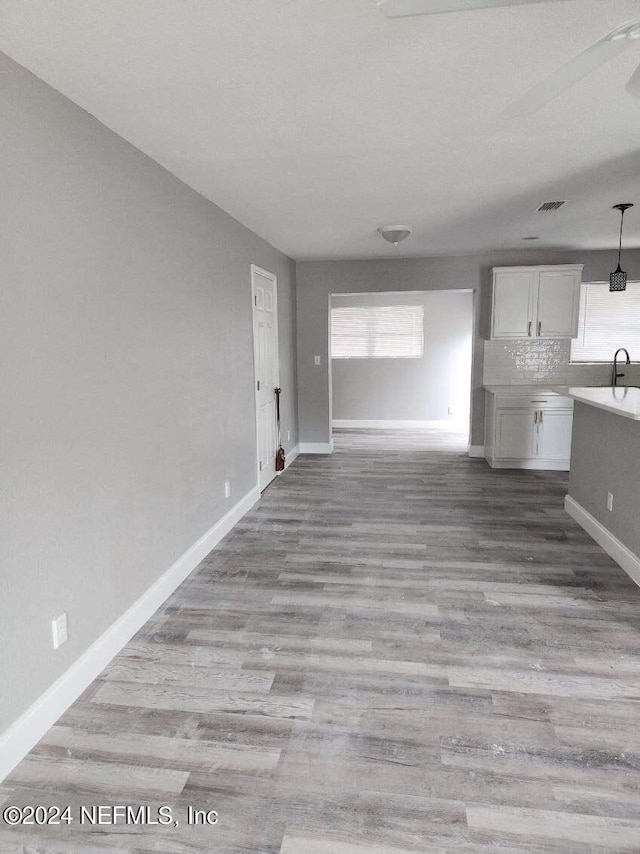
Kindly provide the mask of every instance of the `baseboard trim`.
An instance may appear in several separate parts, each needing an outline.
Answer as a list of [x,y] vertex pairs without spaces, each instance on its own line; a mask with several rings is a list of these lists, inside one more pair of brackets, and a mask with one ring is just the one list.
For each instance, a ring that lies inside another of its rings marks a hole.
[[286,468],[293,463],[300,453],[300,445],[298,444],[288,452],[286,458]]
[[293,463],[300,453],[300,447],[301,446],[297,445],[290,450],[286,452],[285,457],[285,470]]
[[570,496],[566,494],[564,504],[566,512],[580,525],[629,576],[636,584],[640,587],[640,558],[628,548],[591,514]]
[[333,452],[333,439],[329,443],[307,443],[301,442],[299,446],[299,454],[305,454],[328,455]]
[[485,449],[484,445],[469,445],[468,450],[468,456],[472,458],[485,458]]
[[123,614],[16,720],[0,737],[0,783],[6,777],[135,634],[174,591],[259,499],[260,493],[257,485],[238,502],[195,543]]
[[496,459],[491,457],[488,461],[491,468],[496,469],[540,470],[545,471],[570,471],[570,462],[566,461],[533,459],[522,460]]
[[450,420],[363,420],[338,419],[332,422],[333,428],[340,429],[419,429],[432,428],[456,430],[464,431],[466,426]]

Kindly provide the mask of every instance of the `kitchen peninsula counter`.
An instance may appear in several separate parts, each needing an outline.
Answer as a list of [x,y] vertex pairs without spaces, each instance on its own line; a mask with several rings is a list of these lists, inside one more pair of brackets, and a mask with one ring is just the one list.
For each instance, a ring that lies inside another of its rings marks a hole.
[[620,387],[563,387],[555,390],[574,400],[569,490],[565,500],[565,509],[640,586],[640,388]]

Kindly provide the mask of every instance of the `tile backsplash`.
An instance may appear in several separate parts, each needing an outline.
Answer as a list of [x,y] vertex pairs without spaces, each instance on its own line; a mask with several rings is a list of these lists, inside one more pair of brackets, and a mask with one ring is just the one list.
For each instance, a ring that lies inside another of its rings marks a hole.
[[[611,364],[570,364],[570,339],[514,339],[512,340],[485,340],[484,348],[483,384],[488,385],[547,385],[551,384],[580,386],[585,385],[609,385],[611,378]],[[640,385],[640,364],[622,367],[626,375],[621,384]]]

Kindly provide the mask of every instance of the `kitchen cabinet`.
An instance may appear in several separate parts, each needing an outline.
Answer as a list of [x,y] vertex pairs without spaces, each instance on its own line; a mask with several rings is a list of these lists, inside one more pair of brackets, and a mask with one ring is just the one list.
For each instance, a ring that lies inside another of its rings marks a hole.
[[485,455],[488,462],[493,468],[518,468],[560,470],[568,470],[570,462],[573,407],[571,399],[553,392],[540,393],[534,389],[527,393],[526,389],[511,389],[496,393],[492,392],[487,394],[485,434]]
[[559,461],[566,462],[568,470],[571,452],[571,444],[573,409],[558,409],[560,410],[541,408],[535,426],[536,458],[551,461]]
[[551,266],[493,268],[491,339],[527,338],[573,338],[577,336],[582,265],[557,265]]
[[499,459],[525,460],[534,458],[535,453],[534,438],[534,425],[533,412],[527,408],[505,408],[497,409],[496,416],[496,431],[495,456]]

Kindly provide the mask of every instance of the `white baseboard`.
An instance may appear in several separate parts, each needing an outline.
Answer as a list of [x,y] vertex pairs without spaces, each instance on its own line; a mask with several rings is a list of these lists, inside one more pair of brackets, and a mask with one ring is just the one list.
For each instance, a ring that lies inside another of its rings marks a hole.
[[194,544],[123,614],[98,638],[44,694],[0,736],[0,783],[45,734],[48,730],[184,580],[250,509],[258,501],[260,494],[257,485],[237,503]]
[[570,462],[561,460],[548,460],[534,459],[518,460],[489,458],[487,461],[492,469],[510,469],[531,470],[554,471],[570,471]]
[[564,504],[566,512],[617,562],[636,584],[640,586],[640,558],[628,548],[591,514],[570,496],[566,495]]
[[443,420],[361,420],[337,419],[332,422],[332,427],[338,429],[342,428],[351,429],[422,429],[429,428],[446,429],[463,432],[466,428],[466,424],[460,424],[457,422],[445,419]]
[[485,449],[484,445],[469,445],[468,450],[468,456],[472,458],[484,458],[485,454]]
[[333,439],[328,443],[307,443],[301,442],[299,446],[299,454],[308,454],[327,455],[333,453]]
[[285,470],[293,463],[300,453],[300,448],[299,444],[290,450],[286,452],[285,457]]

